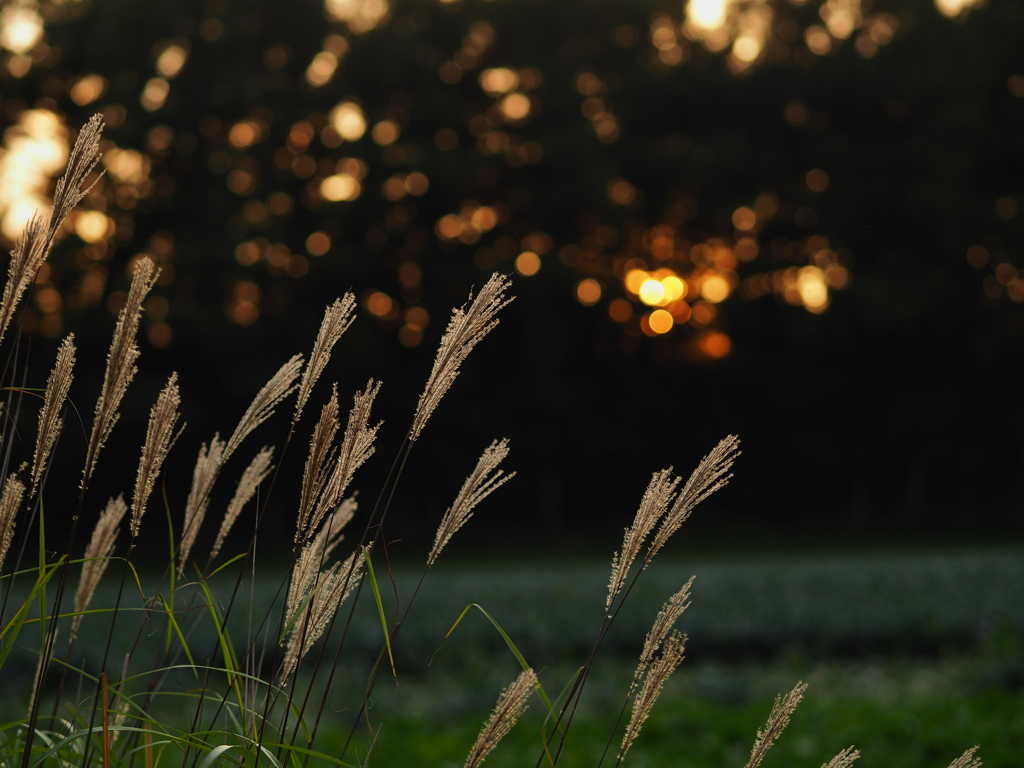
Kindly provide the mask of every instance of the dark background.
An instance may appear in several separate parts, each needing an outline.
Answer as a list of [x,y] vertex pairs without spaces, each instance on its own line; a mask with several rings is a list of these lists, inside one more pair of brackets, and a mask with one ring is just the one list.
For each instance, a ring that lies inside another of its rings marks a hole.
[[[345,399],[371,376],[385,381],[376,413],[385,420],[378,454],[356,483],[367,506],[397,452],[450,310],[495,269],[512,274],[514,256],[540,231],[551,243],[536,276],[518,276],[499,328],[476,350],[414,451],[390,517],[393,538],[427,539],[479,454],[493,438],[510,437],[516,479],[482,507],[461,542],[498,549],[521,539],[562,551],[607,542],[630,520],[651,472],[671,464],[683,475],[728,432],[744,440],[733,483],[696,515],[690,531],[694,545],[993,540],[1021,534],[1024,497],[1023,308],[1012,288],[1024,241],[1024,5],[1005,0],[948,20],[927,0],[865,2],[865,14],[892,14],[896,36],[866,59],[848,39],[824,56],[810,53],[800,32],[820,22],[816,0],[800,7],[778,2],[769,53],[745,74],[730,73],[725,57],[684,41],[689,59],[673,67],[657,62],[649,31],[658,13],[681,22],[681,3],[513,0],[442,5],[432,0],[394,2],[387,24],[357,36],[311,0],[145,3],[99,0],[50,15],[43,53],[27,75],[2,79],[1,120],[12,126],[26,107],[52,108],[75,128],[97,110],[109,114],[106,139],[149,154],[151,184],[135,205],[120,209],[109,178],[100,189],[117,228],[97,260],[73,233],[57,246],[48,279],[66,298],[57,332],[76,331],[82,363],[72,395],[84,415],[91,412],[115,315],[106,302],[72,299],[93,261],[105,270],[104,296],[127,289],[126,264],[136,253],[155,253],[174,276],[155,289],[171,306],[164,321],[171,336],[165,347],[148,340],[114,440],[101,460],[94,497],[129,489],[149,407],[170,370],[180,371],[187,428],[169,463],[167,491],[173,509],[184,503],[194,454],[213,432],[230,433],[252,395],[289,355],[310,350],[324,306],[347,289],[361,299],[358,323],[344,337],[313,401],[316,408],[335,379]],[[819,315],[770,295],[746,300],[737,291],[720,305],[710,329],[729,335],[732,350],[719,360],[699,353],[700,329],[684,325],[657,339],[608,317],[608,302],[627,295],[611,264],[635,246],[635,233],[664,222],[689,241],[733,236],[731,213],[768,191],[779,200],[779,213],[759,228],[760,256],[737,267],[740,279],[808,262],[784,244],[824,235],[849,269],[850,282]],[[369,168],[357,201],[327,204],[275,159],[297,120],[316,122],[347,97],[359,100],[370,124],[390,117],[402,124],[398,144],[381,148],[366,136],[336,148],[310,143],[318,180],[342,157],[361,157]],[[542,148],[540,161],[517,165],[479,150],[469,125],[495,103],[477,84],[480,70],[500,66],[540,70],[530,118],[512,132]],[[263,237],[301,255],[309,233],[330,233],[332,248],[296,278],[264,261],[244,266],[234,258],[238,243]],[[449,243],[435,235],[435,223],[471,199],[500,210],[500,223],[473,244]],[[161,45],[186,40],[190,54],[161,108],[147,112],[138,101]],[[417,346],[400,344],[397,319],[375,318],[365,307],[371,292],[384,291],[403,309],[421,305],[432,318]],[[575,84],[581,71],[597,74],[622,135],[612,143],[598,141]],[[271,508],[284,536],[288,533],[310,415],[284,463]],[[492,25],[493,41],[456,84],[437,75],[481,19]],[[350,45],[329,85],[311,89],[303,73],[332,32]],[[31,304],[26,318],[33,380],[44,381],[58,339],[39,332],[42,310]],[[378,191],[390,174],[415,170],[430,178],[427,194],[389,202]],[[226,499],[258,441],[281,444],[285,420],[262,429],[226,469],[219,493]],[[230,303],[239,280],[260,287],[259,318],[246,326],[232,321]],[[74,429],[62,441],[52,494],[77,477]],[[228,142],[231,125],[250,117],[265,122],[265,136],[242,152]],[[84,72],[107,80],[103,96],[78,106],[68,90]],[[289,194],[291,210],[246,220],[245,204]],[[582,276],[598,279],[605,292],[597,306],[581,306],[572,290]],[[607,184],[625,178],[639,193],[630,207],[610,203]],[[815,167],[829,173],[827,190],[809,191],[804,176]],[[225,183],[232,169],[243,169],[253,181],[242,194]],[[455,130],[459,146],[443,151],[434,141],[441,128]],[[399,278],[407,262],[423,275],[412,288]],[[152,129],[167,127],[173,141],[155,148]],[[982,246],[985,259],[967,260],[970,247]]]

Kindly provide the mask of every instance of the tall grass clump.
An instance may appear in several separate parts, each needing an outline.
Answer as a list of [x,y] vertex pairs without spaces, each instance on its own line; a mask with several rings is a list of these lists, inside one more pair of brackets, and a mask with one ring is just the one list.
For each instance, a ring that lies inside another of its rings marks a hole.
[[[401,595],[391,576],[383,530],[393,496],[413,451],[471,351],[499,322],[498,314],[511,300],[509,279],[496,273],[451,316],[392,470],[369,504],[357,503],[354,488],[360,469],[379,451],[375,403],[383,383],[371,380],[352,396],[347,415],[337,384],[319,385],[338,341],[354,321],[355,298],[349,293],[328,306],[308,359],[299,353],[287,360],[257,393],[226,438],[215,432],[198,449],[187,494],[180,478],[164,477],[165,464],[183,431],[179,378],[172,372],[154,399],[132,486],[105,502],[90,489],[105,446],[115,435],[123,399],[137,372],[140,310],[160,271],[145,257],[135,267],[127,300],[118,316],[82,456],[58,451],[77,359],[73,335],[63,339],[40,399],[35,446],[22,446],[15,420],[29,405],[16,342],[8,354],[0,510],[0,678],[6,687],[3,704],[15,718],[0,725],[0,766],[72,766],[353,765],[370,763],[373,754],[356,755],[352,737],[368,719],[374,688],[381,675],[397,677],[396,651],[401,631],[428,572],[481,503],[515,475],[502,467],[510,452],[508,439],[492,439],[445,511],[412,592]],[[501,692],[475,743],[465,745],[467,768],[480,766],[531,703],[541,706],[545,721],[536,744],[535,765],[557,766],[571,744],[572,726],[607,634],[644,571],[698,504],[729,481],[740,441],[729,435],[710,451],[685,482],[669,468],[654,473],[612,563],[604,606],[597,599],[593,647],[569,681],[555,681],[555,697],[496,620],[482,607],[470,605],[453,621],[451,632],[474,606],[492,622],[523,671]],[[675,627],[690,601],[692,578],[667,600],[655,617],[601,760],[618,765],[627,757],[666,681],[683,660],[687,636]],[[21,297],[50,251],[63,220],[86,193],[98,159],[102,122],[95,116],[79,133],[65,176],[57,183],[51,215],[33,217],[12,253],[0,309],[0,341],[15,322]],[[256,577],[263,552],[257,545],[279,468],[296,434],[307,439],[298,497],[286,501],[296,517],[289,564],[259,611],[244,599],[268,583]],[[381,623],[377,657],[350,661],[345,653],[358,601],[372,606]],[[247,461],[208,551],[199,550],[217,482],[236,453]],[[757,768],[803,696],[804,685],[778,699],[763,730],[758,732],[747,768]],[[166,563],[140,568],[139,545],[152,528],[146,512],[159,506],[170,535]],[[48,504],[47,476],[54,460],[81,469],[74,504]],[[288,431],[278,444],[254,447],[248,438],[295,395]],[[338,713],[333,702],[342,677],[363,661],[361,703]],[[228,534],[250,518],[247,547],[227,553]],[[830,768],[849,766],[859,755],[851,746],[827,763]],[[25,674],[18,654],[28,644],[35,669]],[[107,604],[96,605],[102,580],[113,584]],[[302,420],[327,388],[313,425]],[[978,766],[970,749],[951,766]],[[159,480],[181,493],[156,494]],[[335,746],[325,749],[323,733],[329,729]]]

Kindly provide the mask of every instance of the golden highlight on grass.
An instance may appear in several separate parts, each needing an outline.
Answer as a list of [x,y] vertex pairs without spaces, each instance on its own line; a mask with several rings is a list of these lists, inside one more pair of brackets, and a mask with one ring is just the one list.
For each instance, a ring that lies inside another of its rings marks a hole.
[[[286,650],[279,675],[280,685],[284,685],[298,664],[324,632],[336,612],[345,601],[361,577],[366,559],[361,551],[352,553],[345,561],[337,563],[326,569],[310,569],[304,576],[304,583],[297,595],[296,612],[288,617],[288,621],[295,619],[284,645]],[[304,604],[305,608],[298,612],[299,606]]]
[[75,598],[75,609],[77,614],[74,618],[71,629],[71,640],[75,639],[84,616],[82,612],[86,610],[108,565],[115,546],[119,526],[128,508],[122,494],[117,497],[110,499],[94,528],[90,541],[85,551],[83,566]]
[[682,478],[673,476],[671,467],[654,473],[639,506],[632,525],[625,529],[621,553],[617,552],[613,555],[609,590],[606,602],[606,609],[610,609],[616,597],[622,589],[634,560],[653,529],[665,514],[674,497],[675,491]]
[[[374,442],[381,423],[369,427],[370,414],[375,399],[380,390],[381,383],[370,379],[365,389],[355,394],[340,447],[329,475],[318,486],[314,502],[299,522],[297,541],[307,540],[313,530],[317,529],[324,518],[341,500],[352,481],[356,472],[375,452]],[[332,435],[337,429],[327,428]],[[315,474],[319,475],[321,470],[316,470]],[[322,415],[321,424],[326,417]]]
[[732,476],[729,472],[735,460],[740,454],[738,436],[729,435],[718,443],[711,453],[704,457],[679,493],[667,514],[663,518],[660,526],[652,541],[646,559],[648,563],[690,515],[696,506],[713,493],[726,485]]
[[790,717],[802,699],[807,687],[805,683],[800,682],[784,697],[777,696],[770,714],[763,731],[759,730],[746,768],[756,768],[761,762],[765,755],[788,724]]
[[634,676],[634,680],[639,680],[647,669],[656,652],[662,645],[680,616],[690,605],[690,590],[695,577],[691,576],[684,586],[663,605],[646,637],[637,669]]
[[310,520],[315,502],[321,495],[331,473],[330,458],[334,449],[334,440],[340,427],[337,391],[337,384],[333,384],[331,397],[322,409],[320,418],[315,426],[304,470],[296,532],[294,540],[297,544],[306,538],[311,527]]
[[532,668],[521,671],[514,682],[500,693],[495,707],[480,733],[466,760],[465,768],[477,768],[510,730],[527,707],[527,700],[538,684],[536,675]]
[[182,532],[178,549],[178,577],[182,576],[190,553],[193,548],[209,504],[210,493],[223,465],[248,435],[273,414],[275,408],[294,388],[294,382],[302,368],[302,354],[297,354],[288,360],[261,389],[243,415],[230,439],[226,443],[216,433],[209,445],[202,444],[193,472],[193,481],[186,504]]
[[829,761],[822,766],[822,768],[849,768],[860,756],[860,752],[852,746],[850,746],[839,753]]
[[458,375],[462,364],[476,345],[498,324],[497,313],[511,302],[513,298],[505,298],[505,291],[512,285],[509,277],[494,273],[474,299],[471,294],[468,304],[454,310],[439,347],[432,370],[418,403],[409,436],[412,441],[417,440],[431,415]]
[[253,459],[244,471],[233,496],[228,506],[209,557],[211,563],[220,552],[226,538],[244,507],[252,498],[260,485],[272,471],[273,448],[264,446]]
[[149,257],[143,257],[137,262],[126,302],[119,313],[107,361],[102,389],[96,404],[93,426],[89,442],[80,487],[85,490],[94,471],[100,452],[119,418],[118,408],[125,393],[137,370],[135,363],[140,353],[135,339],[137,334],[143,301],[155,283],[160,271]]
[[2,568],[7,552],[13,539],[16,518],[25,490],[24,484],[12,473],[5,481],[2,493],[0,493],[0,568]]
[[982,764],[981,760],[974,755],[979,748],[978,744],[966,751],[958,758],[951,763],[947,768],[979,768]]
[[293,418],[293,424],[299,420],[313,388],[330,358],[333,347],[354,321],[355,297],[350,291],[327,307],[308,364],[305,369],[299,387],[296,406]]
[[133,546],[138,535],[140,523],[156,481],[175,438],[175,431],[179,418],[180,396],[177,380],[177,373],[172,373],[151,409],[146,438],[142,449],[131,506],[130,529]]
[[445,514],[436,532],[434,543],[427,559],[427,566],[433,565],[441,551],[452,537],[472,516],[474,508],[485,498],[516,475],[515,471],[507,475],[497,467],[507,457],[509,450],[509,439],[495,440],[485,449],[472,472],[464,483],[455,501]]
[[96,166],[100,157],[99,146],[103,125],[102,115],[96,114],[82,128],[71,151],[66,171],[56,185],[52,210],[45,223],[42,215],[37,211],[30,219],[11,253],[7,280],[0,303],[0,342],[4,338],[18,304],[52,249],[55,235],[68,214],[88,193],[92,185],[82,188],[86,179]]
[[303,356],[297,353],[284,364],[258,393],[240,420],[234,432],[227,442],[224,454],[225,461],[230,457],[249,434],[272,415],[277,405],[295,389],[294,382],[303,368]]
[[623,759],[639,733],[642,726],[648,717],[653,706],[660,694],[664,684],[684,658],[686,635],[673,630],[665,642],[660,655],[649,664],[641,691],[635,699],[632,714],[624,735],[618,761]]
[[39,413],[37,437],[31,473],[32,495],[36,492],[54,445],[63,428],[63,420],[61,415],[73,378],[76,348],[74,344],[74,334],[70,334],[62,341],[57,354],[55,365],[47,382],[43,405]]

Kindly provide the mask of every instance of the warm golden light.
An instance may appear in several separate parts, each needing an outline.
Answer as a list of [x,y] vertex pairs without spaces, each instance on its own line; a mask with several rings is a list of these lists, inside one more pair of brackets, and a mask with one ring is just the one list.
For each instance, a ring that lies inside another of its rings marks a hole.
[[411,195],[416,196],[420,196],[426,193],[429,187],[429,181],[427,176],[420,172],[412,172],[405,178],[404,183],[406,191]]
[[824,170],[818,169],[813,169],[806,174],[805,179],[805,183],[810,191],[818,193],[823,192],[829,185],[830,180],[828,175]]
[[935,4],[940,13],[949,18],[957,18],[963,16],[972,9],[980,6],[983,0],[935,0]]
[[638,295],[642,286],[649,278],[647,271],[636,269],[627,271],[624,280],[624,284],[627,290],[634,295]]
[[57,115],[47,110],[26,110],[19,116],[18,123],[4,131],[6,148],[0,155],[0,232],[11,241],[18,239],[30,217],[37,211],[45,211],[49,203],[43,196],[52,175],[63,169],[69,155],[66,130]]
[[167,79],[173,79],[180,71],[186,62],[189,54],[189,51],[185,44],[176,43],[169,46],[158,56],[155,67],[158,74]]
[[829,297],[828,286],[824,272],[816,266],[810,265],[800,269],[797,275],[796,286],[800,299],[807,310],[813,313],[821,313],[826,309],[829,303]]
[[251,120],[243,120],[233,125],[228,134],[228,139],[232,146],[238,149],[245,149],[260,141],[263,133],[262,127],[258,122]]
[[715,331],[707,331],[699,336],[697,341],[700,351],[709,358],[717,359],[727,356],[731,350],[731,340],[726,334]]
[[641,283],[638,293],[640,300],[644,303],[650,306],[657,306],[665,303],[665,288],[661,282],[654,278],[647,278]]
[[353,176],[347,173],[339,173],[327,177],[321,183],[321,193],[325,199],[334,202],[355,200],[360,196],[362,189],[360,182]]
[[730,288],[729,283],[721,276],[714,273],[703,278],[700,283],[700,294],[708,301],[712,303],[718,303],[726,299],[730,292]]
[[387,20],[390,9],[389,0],[324,0],[324,11],[328,18],[345,23],[354,34],[363,34],[383,25]]
[[98,99],[106,90],[107,86],[107,82],[104,78],[97,74],[90,74],[78,78],[71,86],[69,90],[69,94],[73,102],[79,106],[84,106]]
[[315,257],[321,256],[327,253],[331,247],[332,243],[330,236],[321,231],[310,233],[305,242],[306,252]]
[[737,230],[746,231],[753,230],[757,222],[757,218],[756,214],[751,208],[745,207],[740,207],[733,212],[732,219],[733,224]]
[[399,138],[400,132],[400,128],[397,122],[393,120],[384,120],[374,125],[371,132],[371,136],[374,142],[382,146],[386,146],[392,144]]
[[516,92],[509,94],[502,99],[500,103],[500,108],[507,120],[512,121],[521,120],[525,118],[530,114],[531,104],[529,97],[521,93]]
[[682,279],[675,275],[670,275],[661,279],[661,284],[664,289],[665,302],[673,302],[678,300],[685,296],[687,291],[686,283]]
[[602,294],[602,289],[600,284],[595,279],[587,278],[578,282],[575,288],[575,294],[578,301],[585,306],[594,306],[600,301]]
[[88,243],[95,243],[103,240],[113,233],[113,222],[104,213],[97,211],[81,211],[75,219],[74,225],[75,233],[84,241]]
[[158,77],[148,80],[140,97],[140,101],[141,105],[146,111],[153,112],[161,108],[164,104],[169,94],[170,87],[168,81]]
[[12,3],[6,3],[0,14],[0,46],[17,55],[24,55],[33,49],[42,38],[44,29],[43,20],[36,8],[34,3]]
[[514,263],[516,271],[521,275],[528,277],[537,274],[541,267],[541,261],[539,256],[535,253],[531,251],[524,251],[517,256]]
[[341,138],[348,141],[356,141],[364,135],[367,126],[367,122],[362,110],[357,104],[351,101],[346,101],[339,104],[330,111],[329,118],[331,125]]
[[499,96],[513,91],[519,84],[519,75],[513,70],[503,67],[486,69],[480,74],[478,80],[482,89],[490,96]]
[[379,318],[385,317],[391,313],[394,306],[393,300],[385,293],[377,291],[370,294],[365,300],[364,304],[368,312]]
[[614,178],[608,184],[606,190],[609,200],[617,205],[626,206],[632,205],[635,201],[637,197],[637,190],[632,184],[624,179],[618,178]]
[[729,7],[731,4],[730,0],[688,0],[686,7],[686,18],[687,24],[698,30],[712,30],[722,27],[725,23]]
[[675,321],[671,313],[663,309],[659,309],[652,312],[647,319],[651,330],[658,334],[665,334],[672,330]]
[[336,72],[338,65],[338,57],[329,51],[324,50],[317,53],[307,68],[305,74],[306,81],[313,87],[320,87],[330,82]]

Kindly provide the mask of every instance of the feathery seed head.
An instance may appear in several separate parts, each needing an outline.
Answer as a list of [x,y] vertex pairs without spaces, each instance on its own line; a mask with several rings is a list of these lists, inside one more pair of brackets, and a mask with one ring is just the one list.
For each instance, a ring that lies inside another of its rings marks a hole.
[[83,617],[82,611],[86,609],[107,566],[114,549],[118,532],[118,527],[127,510],[122,494],[115,498],[111,498],[99,518],[85,552],[85,558],[75,599],[76,612],[71,631],[72,638],[76,637]]
[[58,180],[54,194],[54,203],[49,218],[44,222],[43,216],[37,212],[31,217],[11,253],[7,280],[0,303],[0,341],[4,336],[21,298],[52,249],[55,235],[68,214],[86,195],[93,186],[83,188],[86,178],[95,167],[100,157],[99,144],[103,126],[102,116],[98,114],[92,117],[80,131],[70,155],[65,174]]
[[674,630],[665,642],[661,655],[651,663],[647,671],[643,686],[635,700],[632,714],[623,739],[619,757],[620,762],[631,746],[660,694],[664,684],[684,658],[686,636]]
[[135,339],[138,330],[143,300],[155,283],[160,271],[149,257],[144,257],[137,262],[126,302],[119,314],[108,356],[103,385],[95,409],[94,420],[80,487],[85,490],[94,470],[100,452],[119,417],[119,405],[137,370],[135,363],[140,353]]
[[505,297],[505,291],[512,285],[508,277],[494,273],[474,299],[471,294],[468,304],[454,310],[439,347],[432,370],[418,403],[410,433],[410,440],[416,441],[430,416],[458,375],[462,364],[477,343],[498,324],[497,313],[513,300]]
[[0,493],[0,570],[2,568],[5,557],[12,541],[16,517],[25,489],[24,485],[14,474],[10,474],[5,482],[2,493]]
[[210,555],[210,561],[214,560],[219,553],[228,534],[245,506],[254,495],[259,486],[271,472],[272,468],[271,462],[273,454],[273,449],[265,446],[257,454],[243,473],[235,493],[229,503],[219,531]]
[[145,511],[147,503],[175,437],[176,426],[179,419],[180,396],[176,372],[171,375],[150,412],[146,438],[141,454],[131,508],[131,518],[130,529],[133,542],[137,538],[141,519]]
[[790,717],[802,699],[807,686],[803,682],[799,682],[785,697],[777,697],[763,731],[759,730],[746,768],[757,768],[767,752],[784,729],[788,725]]
[[514,476],[516,472],[506,475],[498,467],[507,456],[509,451],[509,439],[495,440],[485,449],[473,471],[464,483],[454,503],[446,512],[435,534],[435,540],[427,561],[428,568],[433,564],[443,548],[451,538],[471,517],[474,509],[481,501]]
[[465,768],[477,768],[508,732],[527,708],[527,700],[538,684],[535,672],[530,668],[521,672],[513,683],[503,690],[492,713],[482,729],[466,760]]
[[648,563],[688,517],[697,505],[717,490],[726,485],[732,476],[729,472],[736,458],[740,454],[738,437],[729,434],[708,455],[703,458],[673,502],[671,508],[663,518],[661,524],[650,545],[645,559]]
[[46,466],[54,445],[63,428],[63,420],[60,415],[63,408],[72,382],[76,351],[73,334],[69,334],[62,342],[57,355],[55,365],[47,382],[42,409],[39,414],[37,439],[35,448],[31,478],[33,495],[35,493]]
[[314,386],[329,360],[334,346],[354,320],[355,298],[352,293],[348,293],[327,307],[308,364],[305,369],[300,383],[295,412],[293,418],[293,424],[298,421]]
[[605,610],[610,610],[614,600],[623,587],[631,566],[645,541],[671,504],[680,479],[672,475],[672,467],[656,472],[652,477],[639,506],[632,525],[625,530],[621,553],[613,555],[611,576]]
[[821,767],[823,768],[848,768],[860,757],[860,752],[852,746],[850,746],[839,753],[828,762]]
[[982,764],[981,760],[975,756],[975,752],[980,748],[977,745],[967,750],[958,758],[951,763],[949,768],[979,768]]

